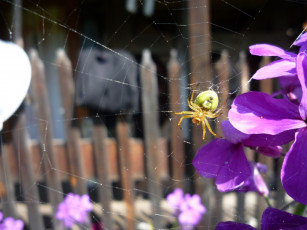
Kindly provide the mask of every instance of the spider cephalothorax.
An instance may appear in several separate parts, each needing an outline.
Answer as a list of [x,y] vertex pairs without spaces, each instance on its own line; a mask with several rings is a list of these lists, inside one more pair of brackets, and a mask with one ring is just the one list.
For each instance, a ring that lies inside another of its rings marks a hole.
[[194,90],[192,93],[190,100],[188,98],[188,104],[189,108],[193,111],[184,111],[176,113],[174,114],[181,115],[185,115],[181,117],[178,124],[179,127],[184,118],[192,118],[192,122],[198,125],[202,123],[203,135],[203,141],[205,138],[206,130],[206,126],[210,132],[216,137],[218,137],[218,135],[213,132],[207,119],[208,118],[214,119],[215,118],[219,117],[221,114],[222,107],[215,112],[216,109],[218,105],[218,95],[213,91],[209,90],[201,93],[197,96],[194,102],[193,103]]

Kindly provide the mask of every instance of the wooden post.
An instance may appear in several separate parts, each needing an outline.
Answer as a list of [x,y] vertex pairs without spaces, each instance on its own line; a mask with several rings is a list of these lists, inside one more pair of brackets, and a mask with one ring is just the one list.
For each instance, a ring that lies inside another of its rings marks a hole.
[[2,142],[2,133],[0,137],[1,138],[0,143],[0,164],[1,188],[0,196],[1,196],[3,212],[5,216],[10,216],[16,218],[18,217],[16,211],[16,202],[14,194],[14,182],[12,179],[11,171],[9,167],[8,150],[8,144]]
[[134,200],[133,179],[132,181],[131,154],[129,144],[129,129],[127,120],[127,116],[117,116],[116,127],[117,152],[119,157],[119,166],[122,185],[124,197],[124,201],[126,206],[126,211],[127,229],[131,230],[135,229],[135,215]]
[[[189,27],[190,31],[189,38],[189,42],[191,66],[191,80],[192,90],[195,84],[199,84],[199,88],[203,91],[208,90],[211,83],[212,78],[211,55],[211,42],[210,19],[210,0],[191,0],[188,2],[189,12]],[[193,148],[195,153],[204,143],[202,139],[202,129],[193,124],[192,128],[193,134]],[[205,139],[210,140],[210,137]]]
[[27,193],[24,195],[31,197],[31,200],[28,202],[26,202],[28,210],[29,224],[31,229],[36,230],[44,229],[42,217],[39,211],[39,198],[38,191],[36,186],[36,182],[34,179],[34,175],[32,163],[31,158],[31,154],[28,134],[26,128],[26,118],[24,113],[20,114],[16,125],[13,131],[13,143],[15,151],[16,157],[20,161],[21,178],[21,182],[24,193]]
[[111,207],[112,195],[112,187],[109,174],[109,160],[108,156],[109,152],[106,144],[107,132],[105,125],[102,123],[100,124],[95,124],[93,134],[94,153],[95,157],[95,164],[97,171],[98,175],[98,179],[101,184],[99,187],[99,201],[102,205],[103,210],[102,215],[102,220],[104,228],[109,229],[114,229],[114,224]]
[[149,191],[151,201],[153,218],[153,225],[156,230],[162,228],[159,214],[161,213],[160,203],[162,194],[160,182],[160,177],[159,170],[155,169],[158,164],[157,153],[159,150],[158,142],[159,134],[159,130],[158,113],[159,109],[158,104],[158,94],[157,79],[156,66],[151,58],[151,54],[150,50],[146,49],[142,53],[141,71],[140,69],[141,77],[143,121],[145,143],[145,147],[146,165],[147,171]]
[[[189,51],[191,63],[190,70],[191,68],[191,81],[192,89],[194,89],[196,84],[199,84],[198,88],[199,88],[203,91],[208,90],[212,79],[211,54],[211,42],[210,19],[210,0],[191,0],[188,2],[189,14]],[[196,192],[201,195],[202,198],[205,205],[210,209],[209,202],[214,189],[213,187],[212,180],[205,180],[198,175],[196,182]],[[196,154],[197,150],[206,143],[202,140],[202,130],[200,127],[193,124],[192,127],[192,141],[194,154]],[[199,225],[206,227],[203,229],[209,229],[208,225],[209,221],[209,211],[207,216],[206,214]],[[208,135],[206,142],[211,140],[213,138]]]
[[179,121],[180,116],[174,114],[174,112],[180,112],[180,83],[179,85],[180,77],[180,66],[178,62],[177,51],[178,50],[172,49],[170,53],[170,59],[168,65],[168,72],[170,95],[170,108],[172,112],[171,115],[171,143],[172,177],[176,182],[176,187],[185,188],[183,183],[185,166],[184,153],[184,147],[182,139],[181,129],[177,125]]
[[[223,132],[219,121],[223,121],[227,120],[228,112],[228,104],[227,104],[229,92],[230,69],[230,65],[229,56],[228,52],[226,50],[222,50],[220,60],[215,64],[215,68],[218,81],[218,85],[220,85],[219,92],[219,107],[224,106],[225,106],[222,112],[223,112],[221,116],[215,121],[216,128],[216,132],[219,136],[223,136]],[[215,185],[214,201],[213,212],[211,218],[211,222],[210,226],[214,225],[221,221],[222,221],[223,215],[222,201],[223,199],[223,193],[222,193],[218,191],[217,190]]]
[[63,196],[60,182],[57,170],[58,166],[58,161],[57,161],[53,144],[53,131],[51,115],[50,107],[48,99],[46,86],[45,81],[44,65],[41,60],[40,60],[36,51],[32,50],[30,53],[30,57],[32,68],[32,78],[31,87],[33,94],[33,99],[35,107],[35,111],[37,116],[40,123],[39,129],[39,133],[43,165],[46,172],[47,183],[50,202],[54,210],[53,213],[53,222],[56,229],[61,229],[64,227],[62,225],[55,217],[56,210],[58,205],[62,200]]
[[[228,114],[228,102],[229,92],[230,70],[230,63],[228,51],[224,50],[221,52],[221,56],[220,59],[215,65],[216,72],[218,81],[219,89],[218,96],[219,94],[219,107],[224,106],[225,106],[222,112],[223,112],[221,116],[217,120],[222,121],[227,120]],[[215,122],[216,126],[216,131],[218,135],[222,136],[223,134],[221,127],[220,122]]]
[[249,85],[250,77],[250,73],[248,64],[246,59],[246,55],[245,51],[241,51],[239,55],[239,62],[237,66],[238,66],[239,72],[241,72],[241,82],[240,86],[241,88],[241,92],[242,94],[248,92],[250,89],[250,83]]
[[72,66],[70,61],[66,55],[65,51],[60,48],[57,52],[57,61],[56,61],[59,74],[59,84],[61,93],[62,105],[64,112],[65,125],[67,141],[68,153],[69,159],[69,163],[71,170],[70,175],[73,188],[76,187],[75,189],[78,194],[87,194],[86,180],[84,178],[83,158],[82,157],[80,143],[80,132],[78,128],[71,125],[71,119],[73,118],[74,104],[74,95],[75,97],[73,79]]

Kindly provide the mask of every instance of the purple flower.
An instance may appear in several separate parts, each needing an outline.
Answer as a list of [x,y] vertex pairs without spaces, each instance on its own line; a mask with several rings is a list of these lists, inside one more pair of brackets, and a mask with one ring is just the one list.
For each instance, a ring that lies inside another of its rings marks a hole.
[[267,65],[261,68],[254,74],[252,78],[255,79],[259,80],[268,78],[272,78],[284,76],[293,76],[293,77],[297,75],[296,70],[296,59],[295,61],[296,54],[291,52],[288,52],[278,47],[272,45],[266,44],[256,44],[258,45],[253,45],[249,47],[250,49],[250,53],[254,55],[261,56],[277,56],[281,58],[281,60],[274,61]]
[[231,125],[229,121],[225,121],[221,124],[225,138],[226,139],[216,139],[199,149],[193,161],[193,165],[201,176],[209,178],[215,178],[218,191],[225,192],[230,191],[238,188],[242,186],[244,182],[254,176],[253,171],[244,153],[244,146],[247,146],[262,152],[264,154],[273,157],[278,157],[281,152],[281,148],[278,146],[289,142],[294,138],[294,132],[285,132],[276,136],[264,134],[265,135],[254,135],[242,133]]
[[305,33],[301,35],[293,44],[293,45],[298,46],[300,46],[300,48],[299,52],[305,51],[307,48],[307,33]]
[[[258,80],[270,78],[281,77],[297,77],[296,63],[296,59],[297,55],[294,53],[286,51],[276,46],[268,44],[257,44],[249,47],[251,54],[259,56],[276,56],[281,58],[281,60],[274,61],[267,65],[261,68],[254,74],[252,78]],[[296,46],[300,46],[300,52],[304,52],[307,48],[307,33],[302,34],[299,38],[292,44]]]
[[255,164],[254,164],[250,162],[250,165],[252,169],[253,173],[248,179],[244,181],[244,183],[241,187],[237,189],[237,191],[242,192],[254,191],[258,192],[260,196],[264,195],[267,196],[269,195],[269,191],[260,173],[266,171],[266,166],[259,163]]
[[226,222],[221,222],[217,225],[215,230],[256,230],[256,228],[252,227],[251,226],[246,224],[234,222],[228,221]]
[[[300,216],[291,214],[274,208],[269,207],[263,212],[262,216],[261,225],[261,230],[303,230],[307,229],[307,218],[305,217]],[[229,222],[221,222],[217,225],[216,230],[255,230],[255,228],[250,226],[251,225],[227,221]]]
[[196,194],[193,195],[187,194],[184,195],[183,191],[179,188],[176,188],[173,193],[169,194],[166,199],[167,199],[168,204],[175,210],[174,215],[178,215],[178,219],[180,224],[184,230],[191,229],[199,223],[202,217],[202,215],[206,213],[206,209],[204,205],[202,205],[200,196]]
[[200,196],[196,194],[195,194],[191,196],[190,194],[186,194],[184,197],[184,203],[183,201],[180,205],[180,210],[183,211],[189,210],[193,210],[201,214],[205,214],[206,213],[206,209],[204,205],[202,205]]
[[287,154],[284,160],[281,172],[281,177],[282,183],[287,193],[295,200],[304,204],[307,204],[307,192],[306,188],[307,174],[307,141],[307,126],[306,122],[307,114],[307,79],[307,54],[303,52],[298,54],[297,59],[297,70],[298,78],[301,84],[302,90],[302,98],[299,105],[297,105],[285,99],[275,99],[266,94],[258,92],[251,92],[238,96],[234,101],[228,115],[231,123],[234,127],[243,132],[249,134],[262,133],[275,135],[287,131],[296,131],[295,136],[295,140]]
[[174,211],[174,213],[175,215],[178,211],[180,207],[180,205],[183,201],[184,200],[184,196],[183,196],[184,194],[182,190],[183,189],[177,188],[176,188],[173,193],[170,193],[167,197],[166,199],[168,203]]
[[0,224],[0,229],[3,230],[22,230],[24,226],[24,225],[23,221],[19,220],[16,220],[11,217],[7,217],[7,219],[6,217],[1,225]]
[[93,210],[93,206],[87,194],[81,196],[76,194],[70,193],[68,193],[63,202],[59,204],[56,216],[57,219],[63,221],[64,225],[69,228],[70,228],[76,223],[88,223],[89,219],[88,218],[88,213]]
[[307,229],[307,218],[300,216],[291,214],[281,210],[276,209],[269,207],[263,212],[261,224],[261,229],[264,230],[278,230],[283,229],[292,230],[290,229],[297,230],[302,230]]
[[11,217],[6,217],[8,218],[3,219],[3,215],[0,211],[0,230],[22,230],[24,226],[24,224],[22,220],[15,220],[15,219]]
[[202,214],[196,211],[197,210],[189,209],[188,209],[181,212],[178,217],[179,222],[183,230],[187,230],[191,229],[191,230],[200,222],[202,218]]
[[189,227],[194,226],[195,226],[201,221],[202,215],[206,213],[206,209],[204,205],[202,205],[200,196],[196,194],[195,194],[191,196],[190,194],[186,194],[183,201],[180,205],[180,210],[181,212],[178,217],[179,221],[179,222],[184,229],[189,229]]

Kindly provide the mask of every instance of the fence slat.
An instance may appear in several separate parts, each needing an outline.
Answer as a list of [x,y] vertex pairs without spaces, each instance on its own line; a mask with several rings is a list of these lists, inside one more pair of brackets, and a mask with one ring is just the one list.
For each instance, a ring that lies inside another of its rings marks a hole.
[[14,182],[12,179],[11,171],[9,167],[8,152],[8,144],[2,142],[2,138],[1,136],[0,145],[1,143],[0,150],[0,172],[1,178],[1,197],[3,205],[2,204],[3,211],[5,216],[9,216],[17,218],[16,208],[16,201],[14,195],[14,190],[13,185],[14,187]]
[[152,60],[150,50],[144,49],[142,56],[141,69],[140,71],[141,75],[142,97],[143,121],[145,144],[145,152],[147,172],[148,179],[147,177],[149,191],[152,207],[153,221],[153,225],[155,229],[160,229],[161,225],[160,216],[154,214],[161,214],[160,204],[162,192],[161,187],[159,170],[155,169],[158,164],[157,154],[159,150],[158,140],[159,136],[159,130],[158,113],[159,109],[158,104],[158,94],[157,79],[156,66]]
[[[229,89],[230,69],[230,63],[228,51],[224,50],[221,52],[221,56],[219,61],[215,63],[215,69],[217,76],[218,82],[216,83],[220,86],[219,91],[219,107],[221,106],[225,106],[222,115],[217,119],[221,121],[227,120],[228,110],[227,102],[228,98]],[[223,210],[222,205],[223,193],[217,191],[216,186],[214,186],[215,191],[214,195],[215,194],[214,198],[215,204],[211,219],[211,224],[209,225],[214,225],[221,221],[223,217]],[[223,131],[222,131],[220,123],[216,122],[215,121],[216,127],[216,132],[219,136],[223,136]]]
[[[190,34],[189,39],[189,46],[191,65],[191,81],[192,89],[195,84],[199,84],[199,88],[204,91],[204,90],[208,90],[212,80],[211,48],[211,43],[210,14],[210,0],[191,0],[188,2],[189,12],[189,30]],[[204,143],[200,137],[202,136],[202,131],[199,126],[192,125],[193,141],[193,150],[195,154],[197,151]],[[197,190],[202,191],[205,185],[199,184]],[[207,140],[211,140],[210,136]],[[200,6],[206,6],[204,7],[198,7]],[[198,23],[203,22],[205,23]]]
[[113,229],[114,225],[111,207],[112,195],[112,189],[109,172],[109,165],[110,164],[108,157],[109,152],[106,143],[107,131],[105,126],[102,122],[102,124],[97,124],[94,126],[93,135],[94,152],[95,158],[95,165],[97,170],[99,182],[103,184],[103,186],[99,186],[99,201],[101,204],[103,209],[102,216],[103,224],[106,229]]
[[68,152],[69,160],[69,164],[71,169],[71,173],[72,181],[76,183],[73,187],[76,186],[76,192],[79,194],[86,194],[87,192],[86,181],[82,178],[84,178],[84,170],[82,162],[83,158],[81,153],[80,140],[80,132],[78,128],[71,125],[71,119],[73,118],[74,100],[74,87],[72,70],[72,66],[70,61],[66,55],[65,51],[60,48],[57,52],[57,61],[56,61],[59,74],[59,84],[61,93],[62,105],[64,111],[65,127],[66,131]]
[[[21,182],[23,191],[26,198],[29,196],[31,198],[31,202],[26,202],[28,210],[29,225],[31,229],[36,230],[44,229],[42,217],[39,211],[39,197],[37,188],[36,183],[34,179],[34,175],[33,168],[31,160],[29,137],[26,128],[26,118],[23,112],[19,117],[15,128],[13,132],[13,143],[17,160],[18,158],[22,163],[20,168],[21,172]],[[29,192],[29,187],[31,189]]]
[[[192,90],[195,84],[199,84],[199,88],[202,90],[208,90],[212,80],[211,52],[211,48],[210,9],[210,0],[191,0],[188,2],[189,14],[189,50],[191,65],[191,80]],[[204,204],[207,205],[209,210],[210,197],[213,192],[212,180],[205,179],[198,175],[195,185],[197,193],[201,195]],[[201,146],[205,144],[201,137],[202,137],[202,130],[200,127],[193,124],[192,127],[192,133],[193,153],[195,154]],[[200,224],[204,230],[209,229],[209,213],[203,217],[203,218]],[[213,138],[209,134],[205,141],[209,141]],[[205,7],[198,7],[203,6]],[[205,23],[198,23],[203,22]]]
[[119,158],[119,167],[124,196],[124,200],[126,207],[126,213],[127,229],[131,230],[135,228],[135,217],[134,196],[134,184],[132,178],[132,173],[133,171],[131,167],[132,166],[131,157],[131,153],[129,145],[129,128],[126,116],[118,115],[116,122],[116,131],[117,151]]
[[[172,177],[176,182],[176,187],[179,187],[183,189],[184,184],[183,184],[185,164],[184,159],[184,148],[181,131],[177,124],[178,124],[180,117],[171,112],[171,131],[170,129],[171,135],[171,150],[172,158],[171,156],[172,170]],[[180,86],[179,82],[180,76],[180,66],[178,61],[177,50],[172,49],[170,53],[170,59],[168,65],[168,72],[170,95],[170,107],[171,111],[176,112],[180,112]]]
[[61,186],[57,170],[58,166],[58,162],[56,158],[55,151],[53,145],[53,129],[52,124],[50,107],[48,99],[46,86],[45,81],[44,65],[41,60],[40,60],[36,51],[32,50],[30,53],[30,57],[32,68],[32,76],[31,87],[33,94],[33,100],[35,107],[35,112],[37,116],[40,120],[39,130],[39,134],[41,149],[43,164],[44,168],[46,172],[47,184],[48,188],[47,188],[51,203],[54,210],[53,215],[53,222],[56,229],[63,229],[63,227],[59,221],[55,218],[56,208],[63,198]]

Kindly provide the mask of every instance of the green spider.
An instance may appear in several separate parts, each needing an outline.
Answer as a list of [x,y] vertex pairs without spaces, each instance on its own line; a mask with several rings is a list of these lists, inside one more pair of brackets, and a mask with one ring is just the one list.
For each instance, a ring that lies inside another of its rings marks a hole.
[[215,136],[215,137],[219,137],[218,135],[214,133],[207,119],[208,118],[209,118],[213,119],[218,117],[222,114],[221,111],[223,107],[219,108],[216,112],[214,112],[217,108],[219,101],[218,96],[215,91],[209,90],[200,93],[196,98],[194,102],[193,103],[194,91],[192,91],[192,94],[190,99],[191,100],[187,99],[189,108],[193,111],[185,111],[174,113],[177,115],[185,115],[181,117],[179,121],[178,126],[180,126],[184,118],[192,118],[192,122],[198,125],[202,123],[203,134],[202,138],[204,141],[206,132],[206,127],[207,127],[211,134]]

